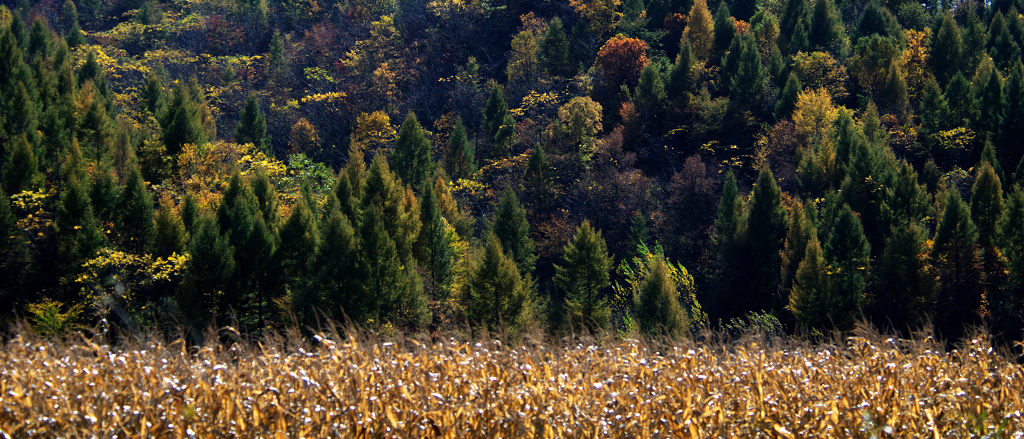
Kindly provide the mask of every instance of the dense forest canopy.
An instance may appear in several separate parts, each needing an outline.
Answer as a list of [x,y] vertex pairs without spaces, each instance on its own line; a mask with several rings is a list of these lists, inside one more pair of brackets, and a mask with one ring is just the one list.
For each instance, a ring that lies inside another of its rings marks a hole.
[[97,323],[134,329],[183,328],[196,337],[210,324],[231,322],[247,333],[291,322],[310,327],[331,317],[386,331],[441,330],[466,326],[510,331],[608,330],[683,335],[707,328],[782,332],[844,330],[863,320],[900,332],[933,324],[943,337],[960,337],[966,326],[985,324],[1001,337],[1020,338],[1024,316],[1024,4],[1019,0],[939,2],[888,0],[580,0],[382,0],[5,0],[0,15],[0,317],[26,316],[44,334]]

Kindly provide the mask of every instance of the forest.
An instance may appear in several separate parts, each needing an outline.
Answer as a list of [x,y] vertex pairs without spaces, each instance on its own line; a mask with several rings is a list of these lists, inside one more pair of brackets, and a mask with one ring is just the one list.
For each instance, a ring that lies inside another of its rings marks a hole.
[[509,334],[590,332],[685,337],[707,330],[822,335],[866,323],[902,335],[927,328],[952,341],[984,326],[999,340],[1020,340],[1024,327],[1024,2],[869,0],[184,0],[3,0],[0,19],[0,322],[27,321],[44,336],[108,325],[128,331],[179,331],[198,342],[211,325],[230,325],[246,335],[290,325],[310,329],[337,320],[386,334],[488,329]]

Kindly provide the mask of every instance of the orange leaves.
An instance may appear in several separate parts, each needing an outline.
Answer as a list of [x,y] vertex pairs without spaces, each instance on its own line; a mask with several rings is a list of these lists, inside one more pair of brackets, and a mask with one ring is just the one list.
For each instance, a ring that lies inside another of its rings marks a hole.
[[635,87],[641,72],[648,62],[646,51],[648,47],[646,42],[637,38],[630,38],[618,35],[608,40],[600,49],[595,64],[603,72],[606,83],[617,89],[619,84],[625,83],[631,88]]

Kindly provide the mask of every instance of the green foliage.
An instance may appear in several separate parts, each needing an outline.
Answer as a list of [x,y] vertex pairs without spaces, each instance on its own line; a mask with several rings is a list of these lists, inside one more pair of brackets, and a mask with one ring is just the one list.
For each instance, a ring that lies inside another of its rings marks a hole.
[[468,140],[465,127],[462,122],[461,117],[457,120],[450,136],[448,153],[445,164],[448,174],[453,180],[464,179],[471,179],[477,170],[476,154],[474,145]]
[[13,193],[17,193],[26,190],[32,190],[38,188],[41,182],[42,176],[39,171],[38,161],[33,147],[24,135],[16,137],[13,148],[5,168],[3,184],[5,188]]
[[801,91],[801,85],[799,80],[794,73],[790,73],[776,103],[775,110],[775,115],[777,119],[782,119],[790,116],[795,108],[798,97]]
[[684,35],[680,41],[679,50],[673,66],[670,73],[668,82],[666,86],[666,95],[669,100],[678,107],[685,107],[689,101],[688,95],[693,91],[695,83],[694,73],[694,69],[698,62],[694,54],[690,40]]
[[152,247],[152,252],[154,256],[161,257],[166,257],[176,253],[181,254],[184,249],[186,234],[186,229],[178,210],[173,207],[172,202],[164,202],[156,212],[154,239]]
[[652,120],[656,118],[660,114],[662,106],[667,97],[664,82],[658,69],[653,63],[649,63],[642,71],[636,88],[634,100],[638,109],[647,119]]
[[843,24],[835,7],[831,0],[816,0],[810,19],[810,23],[808,35],[808,40],[811,46],[827,51],[831,51],[837,49],[841,38],[843,38]]
[[434,170],[434,165],[431,155],[431,145],[417,119],[414,113],[410,112],[407,116],[398,132],[392,157],[395,171],[404,182],[414,187],[418,187],[432,175]]
[[963,64],[962,59],[963,43],[959,29],[951,14],[945,12],[937,32],[932,40],[931,55],[932,66],[935,75],[940,84],[947,83],[959,72]]
[[977,243],[979,230],[971,219],[969,209],[956,190],[949,190],[944,209],[936,229],[932,254],[937,269],[940,274],[940,286],[937,297],[936,327],[946,336],[956,338],[962,335],[965,325],[976,321],[982,300],[982,277],[980,255]]
[[154,205],[152,197],[147,189],[139,171],[135,169],[130,172],[126,178],[124,188],[118,201],[119,226],[123,234],[123,245],[130,250],[140,253],[148,249],[154,235],[154,225],[153,221]]
[[252,143],[258,150],[270,155],[272,154],[269,135],[267,133],[267,126],[265,118],[256,96],[250,94],[246,99],[244,107],[241,112],[240,119],[235,131],[235,141],[241,144]]
[[856,215],[848,205],[843,205],[831,230],[829,239],[824,250],[828,265],[830,302],[827,308],[827,317],[839,329],[849,329],[860,311],[867,282],[870,247],[860,222]]
[[556,16],[549,22],[539,46],[541,59],[545,67],[552,75],[565,76],[572,74],[575,70],[569,51],[569,42],[562,22],[560,18]]
[[678,336],[685,333],[689,328],[690,323],[679,302],[679,294],[675,283],[671,276],[669,267],[663,256],[659,255],[655,259],[648,273],[636,301],[635,312],[641,331],[651,336],[660,335]]
[[536,299],[529,285],[524,279],[512,258],[506,255],[497,236],[492,232],[487,239],[481,255],[471,270],[460,300],[469,321],[476,327],[485,327],[492,330],[507,330],[517,333],[526,329],[535,311]]
[[384,325],[388,323],[401,328],[414,329],[425,324],[428,319],[427,301],[423,291],[422,281],[415,269],[411,256],[402,256],[387,228],[386,217],[380,206],[370,205],[364,213],[360,229],[360,251],[358,259],[364,274],[358,293],[362,302],[362,309],[358,315],[360,320],[375,325]]
[[715,58],[719,58],[726,53],[727,49],[731,50],[736,33],[735,23],[726,4],[722,2],[715,13],[713,29],[714,35],[713,43]]
[[560,264],[556,264],[554,282],[565,293],[567,321],[585,328],[602,330],[609,327],[611,314],[606,291],[611,284],[610,277],[613,262],[608,252],[606,244],[600,232],[595,231],[588,221],[583,221],[563,250]]
[[510,187],[506,187],[501,196],[496,207],[490,229],[501,244],[504,250],[515,262],[520,272],[528,274],[533,272],[537,258],[534,241],[529,236],[530,229],[525,210],[520,203],[514,190]]
[[195,100],[193,94],[180,85],[175,89],[173,97],[166,111],[161,117],[161,124],[163,131],[163,139],[169,154],[177,154],[185,144],[193,144],[200,145],[207,141],[206,134],[203,129],[203,122],[200,107],[200,103]]
[[833,324],[828,319],[832,303],[828,284],[827,267],[817,237],[812,235],[805,248],[805,252],[801,259],[795,274],[793,285],[788,297],[788,308],[803,328],[814,329],[828,329]]
[[970,206],[971,219],[977,228],[979,245],[990,246],[999,241],[999,231],[998,226],[1002,221],[1005,210],[1003,199],[1002,185],[991,163],[985,162],[979,167],[972,190]]

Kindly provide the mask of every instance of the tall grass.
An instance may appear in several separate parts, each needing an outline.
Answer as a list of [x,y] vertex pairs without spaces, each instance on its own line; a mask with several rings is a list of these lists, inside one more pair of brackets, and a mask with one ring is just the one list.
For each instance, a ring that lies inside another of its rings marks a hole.
[[948,352],[930,338],[910,341],[864,335],[822,344],[784,342],[768,346],[764,341],[655,343],[631,340],[594,343],[573,341],[505,345],[496,341],[378,339],[364,333],[316,336],[312,340],[294,335],[275,335],[258,342],[214,342],[191,348],[181,341],[164,342],[156,338],[110,346],[82,336],[49,341],[23,332],[8,337],[0,352],[0,437],[40,437],[584,437],[1024,437],[1024,368],[994,349],[983,334]]

